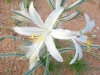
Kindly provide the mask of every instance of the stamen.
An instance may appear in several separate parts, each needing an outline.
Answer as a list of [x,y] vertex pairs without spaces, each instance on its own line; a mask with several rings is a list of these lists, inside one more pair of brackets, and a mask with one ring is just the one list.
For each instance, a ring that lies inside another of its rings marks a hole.
[[44,36],[40,35],[42,36],[39,37],[38,44],[41,42],[44,42],[45,38],[44,40]]
[[37,57],[35,53],[34,55],[31,56],[33,57],[30,57],[30,60],[38,58]]
[[29,38],[33,39],[32,40],[32,42],[35,42],[38,38],[40,35],[36,34],[32,34]]
[[33,34],[29,37],[32,38],[36,38],[40,35],[36,34]]
[[90,50],[90,46],[92,43],[92,42],[88,40],[86,43],[88,49]]

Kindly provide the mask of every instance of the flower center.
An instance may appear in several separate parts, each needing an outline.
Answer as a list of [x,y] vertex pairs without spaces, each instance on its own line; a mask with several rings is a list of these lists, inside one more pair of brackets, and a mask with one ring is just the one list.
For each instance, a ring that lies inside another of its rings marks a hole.
[[39,40],[37,41],[38,45],[40,42],[44,42],[45,41],[45,37],[48,32],[49,32],[48,29],[44,29],[46,30],[42,33],[40,34],[33,34],[29,37],[32,39],[32,42],[36,42],[34,41]]

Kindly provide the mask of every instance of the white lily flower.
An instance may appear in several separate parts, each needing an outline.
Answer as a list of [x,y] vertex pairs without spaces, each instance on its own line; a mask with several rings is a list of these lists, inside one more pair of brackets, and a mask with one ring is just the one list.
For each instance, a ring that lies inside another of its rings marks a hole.
[[32,65],[31,65],[29,69],[30,69],[32,68],[34,64],[32,64],[35,59],[36,60],[38,61],[38,55],[41,49],[40,49],[43,44],[45,43],[49,52],[51,55],[52,56],[57,60],[61,62],[63,62],[63,60],[60,54],[56,48],[55,45],[54,41],[51,35],[51,30],[52,32],[55,23],[63,11],[65,9],[62,7],[60,7],[52,12],[48,17],[45,22],[44,24],[43,21],[41,19],[40,15],[38,14],[33,6],[33,2],[31,2],[29,9],[29,14],[26,15],[30,15],[31,19],[38,27],[14,27],[13,30],[18,33],[22,35],[31,36],[31,38],[37,38],[37,40],[31,45],[29,50],[26,55],[26,59],[27,58],[31,59],[30,62]]
[[61,3],[62,0],[56,0],[55,4],[56,3],[55,5],[56,9],[60,7]]
[[[82,52],[81,48],[80,48],[78,43],[76,42],[75,41],[75,40],[81,43],[86,43],[87,41],[87,36],[84,35],[84,33],[85,33],[92,30],[93,29],[95,25],[95,21],[93,19],[91,22],[89,17],[85,12],[84,15],[86,19],[86,27],[78,32],[79,36],[78,34],[78,37],[74,40],[73,41],[76,46],[76,50],[78,50],[79,51],[78,54],[77,53],[77,51],[75,56],[73,60],[72,58],[72,61],[69,63],[72,64],[73,64],[77,58],[75,57],[78,57],[78,55],[79,54],[79,59],[78,59],[79,61],[82,57]],[[80,49],[81,50],[79,50],[79,49]]]
[[[90,21],[90,19],[89,16],[86,13],[84,14],[86,19],[86,27],[84,29],[80,30],[80,31],[74,32],[74,31],[71,31],[66,29],[65,31],[64,29],[56,29],[51,31],[51,34],[54,38],[56,38],[56,39],[62,39],[62,40],[72,40],[73,41],[76,48],[76,53],[73,59],[72,59],[72,61],[70,62],[70,64],[73,64],[76,60],[78,58],[79,61],[82,58],[82,50],[79,44],[77,43],[77,41],[81,43],[86,43],[87,40],[87,36],[84,35],[84,33],[85,33],[91,30],[95,26],[95,21],[94,20],[93,21]],[[77,35],[76,37],[75,35]],[[56,35],[55,35],[56,34]],[[73,35],[74,35],[74,36]],[[79,58],[78,57],[79,57]]]

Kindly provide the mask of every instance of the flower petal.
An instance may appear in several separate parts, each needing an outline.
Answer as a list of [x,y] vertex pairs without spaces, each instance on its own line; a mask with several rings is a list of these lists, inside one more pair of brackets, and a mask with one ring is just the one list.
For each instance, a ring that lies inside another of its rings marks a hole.
[[11,18],[16,19],[22,21],[27,22],[31,23],[29,22],[33,23],[34,22],[30,19],[24,17],[16,14],[15,16],[11,16]]
[[48,17],[45,22],[46,27],[50,29],[51,30],[54,26],[54,25],[61,14],[63,12],[64,8],[62,7],[60,7],[58,8],[51,13]]
[[24,7],[24,3],[22,2],[20,5],[21,10],[25,12],[27,15],[28,13]]
[[31,19],[29,15],[30,14],[27,14],[23,11],[14,11],[15,14],[26,19],[31,20]]
[[78,53],[79,55],[79,59],[78,59],[79,61],[82,57],[82,50],[78,43],[74,40],[73,41],[76,48],[76,53],[74,57],[70,63],[71,64],[73,64],[76,60],[78,57]]
[[54,42],[54,41],[51,35],[49,34],[47,34],[45,43],[46,43],[47,48],[51,55],[53,57],[60,62],[63,62],[63,60],[60,54],[56,48]]
[[86,24],[90,23],[90,19],[88,15],[85,13],[84,14],[86,20]]
[[30,70],[35,66],[38,61],[38,58],[35,54],[34,57],[33,55],[29,61],[29,70]]
[[86,24],[85,30],[84,28],[83,33],[85,33],[91,30],[95,25],[95,21],[94,20],[89,23],[88,24],[87,26]]
[[44,29],[39,28],[35,27],[13,27],[13,30],[18,33],[22,35],[26,35],[29,36],[33,34],[40,34],[44,32]]
[[29,13],[31,18],[36,25],[42,28],[44,28],[44,24],[40,16],[36,11],[33,5],[33,0],[30,4],[29,9]]
[[76,38],[77,34],[75,32],[65,29],[67,30],[61,29],[53,29],[51,32],[51,34],[54,38],[59,39],[71,39]]
[[42,42],[42,41],[38,43],[38,39],[37,41],[33,43],[30,47],[30,50],[27,52],[26,57],[29,58],[33,55],[34,55],[34,51],[35,52],[37,52],[35,55],[38,56],[38,53],[39,53],[41,49],[40,49],[42,46],[44,42]]
[[59,8],[61,4],[61,0],[56,0],[56,8]]

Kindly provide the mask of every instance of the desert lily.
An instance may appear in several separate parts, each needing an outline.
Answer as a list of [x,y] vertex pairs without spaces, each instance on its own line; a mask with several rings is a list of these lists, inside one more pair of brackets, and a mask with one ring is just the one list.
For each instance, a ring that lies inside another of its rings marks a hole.
[[[73,38],[70,38],[71,39],[67,38],[68,36],[66,36],[66,32],[68,32],[70,34],[70,32],[72,33],[75,33],[74,31],[71,31],[66,29],[66,30],[63,30],[63,29],[55,29],[55,30],[52,30],[51,34],[53,37],[57,39],[63,39],[63,40],[72,40],[73,41],[76,48],[76,53],[73,59],[72,59],[72,61],[70,62],[70,64],[73,64],[76,60],[78,58],[79,61],[82,58],[82,50],[80,46],[78,43],[79,42],[83,44],[87,43],[87,36],[83,34],[89,31],[95,26],[95,21],[94,20],[90,21],[90,19],[89,16],[85,13],[84,15],[85,15],[85,18],[86,18],[86,27],[83,29],[79,31],[76,31],[77,36]],[[63,37],[64,35],[65,37]],[[55,34],[57,34],[55,35]],[[59,37],[59,36],[61,36]],[[77,41],[79,41],[77,42]],[[79,58],[78,58],[79,57]]]
[[34,7],[33,8],[33,3],[32,1],[29,7],[29,14],[27,12],[26,18],[28,14],[29,15],[32,21],[39,27],[14,27],[13,30],[18,33],[22,35],[30,36],[30,37],[34,39],[35,37],[36,41],[30,46],[30,48],[26,55],[27,56],[25,57],[30,59],[30,62],[32,65],[30,65],[29,69],[32,69],[33,65],[34,66],[34,62],[37,61],[38,61],[38,55],[41,49],[40,49],[43,45],[45,43],[49,52],[51,55],[52,56],[57,60],[61,62],[63,62],[63,60],[60,54],[56,48],[54,42],[54,41],[52,37],[51,32],[53,29],[53,27],[56,21],[63,11],[63,7],[60,7],[52,12],[48,17],[45,22],[44,24],[43,21],[42,21],[40,16],[39,15],[36,11]]

